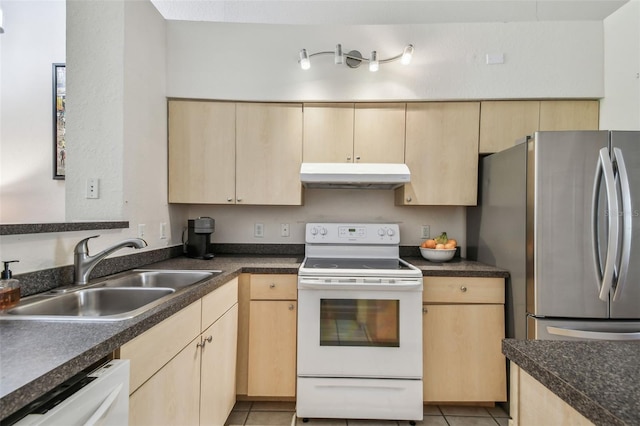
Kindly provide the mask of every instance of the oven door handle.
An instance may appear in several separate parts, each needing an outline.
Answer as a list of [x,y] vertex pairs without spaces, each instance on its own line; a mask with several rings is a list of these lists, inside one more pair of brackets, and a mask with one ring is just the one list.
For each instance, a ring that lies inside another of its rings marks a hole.
[[407,291],[422,291],[422,284],[421,280],[417,280],[414,282],[410,282],[402,284],[398,283],[345,283],[331,283],[323,282],[319,283],[315,281],[308,281],[301,279],[298,284],[298,289],[323,290],[342,290],[346,291],[369,290]]

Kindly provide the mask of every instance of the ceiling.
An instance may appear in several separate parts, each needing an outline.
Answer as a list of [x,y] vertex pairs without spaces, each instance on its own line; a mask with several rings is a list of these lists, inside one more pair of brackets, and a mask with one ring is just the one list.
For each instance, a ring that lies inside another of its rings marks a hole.
[[383,25],[482,22],[564,21],[585,20],[602,20],[630,0],[420,0],[343,0],[286,0],[282,1],[262,0],[150,0],[166,20],[178,20],[244,23],[322,25]]

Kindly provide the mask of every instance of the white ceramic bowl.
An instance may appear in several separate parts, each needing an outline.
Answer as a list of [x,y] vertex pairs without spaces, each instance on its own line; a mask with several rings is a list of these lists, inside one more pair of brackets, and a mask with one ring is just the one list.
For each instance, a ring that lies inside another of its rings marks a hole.
[[420,251],[423,257],[428,260],[434,262],[445,262],[451,260],[454,256],[456,252],[456,249],[432,249],[424,248],[420,247]]

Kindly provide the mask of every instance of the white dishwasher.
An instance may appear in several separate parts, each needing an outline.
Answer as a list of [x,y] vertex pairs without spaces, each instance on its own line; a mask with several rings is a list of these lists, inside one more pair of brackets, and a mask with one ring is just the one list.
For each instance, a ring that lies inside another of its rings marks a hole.
[[3,420],[3,424],[9,424],[22,426],[31,425],[56,425],[65,426],[80,425],[91,426],[95,425],[114,426],[128,425],[129,397],[129,360],[112,360],[90,372],[77,375],[37,400],[30,404],[15,415]]

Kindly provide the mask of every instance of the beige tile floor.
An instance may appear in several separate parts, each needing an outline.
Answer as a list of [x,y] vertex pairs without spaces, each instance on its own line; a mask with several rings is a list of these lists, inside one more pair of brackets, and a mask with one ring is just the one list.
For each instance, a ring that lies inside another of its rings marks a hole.
[[[295,402],[251,402],[243,401],[236,404],[225,425],[230,426],[250,425],[255,426],[300,426],[304,425],[315,426],[374,426],[409,425],[409,421],[354,420],[328,419],[310,419],[306,424],[299,418],[295,418]],[[508,426],[508,415],[499,407],[490,408],[462,406],[430,406],[424,406],[424,420],[415,423],[419,425],[436,426]]]

